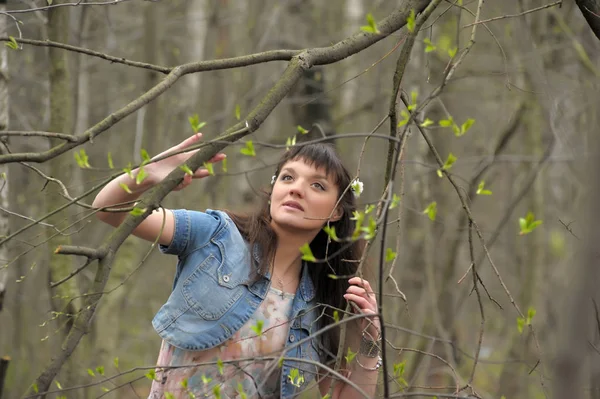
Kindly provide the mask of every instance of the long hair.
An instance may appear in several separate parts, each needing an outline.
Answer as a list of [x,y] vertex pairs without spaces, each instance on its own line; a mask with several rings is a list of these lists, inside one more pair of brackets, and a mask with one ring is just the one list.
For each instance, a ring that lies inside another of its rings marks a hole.
[[[295,146],[286,151],[279,160],[275,172],[276,179],[284,165],[289,161],[301,160],[314,167],[324,169],[326,173],[338,186],[338,205],[343,211],[342,217],[337,221],[328,223],[331,227],[335,227],[336,236],[340,238],[340,242],[330,240],[329,235],[322,229],[310,243],[311,250],[318,262],[309,265],[308,271],[315,288],[317,302],[321,305],[320,312],[324,312],[324,316],[319,318],[318,327],[322,328],[334,322],[333,314],[335,309],[345,309],[345,301],[343,296],[349,286],[348,279],[356,273],[364,247],[364,241],[360,239],[353,241],[344,239],[352,237],[355,225],[352,217],[356,207],[354,195],[350,189],[351,177],[331,144],[310,144]],[[270,208],[269,203],[270,193],[268,193],[255,213],[245,215],[227,212],[252,249],[256,244],[260,250],[262,262],[254,265],[255,271],[263,276],[268,270],[270,262],[263,261],[273,259],[277,246],[277,236],[271,226]],[[334,328],[322,335],[321,344],[326,353],[335,354],[339,340],[339,330]]]

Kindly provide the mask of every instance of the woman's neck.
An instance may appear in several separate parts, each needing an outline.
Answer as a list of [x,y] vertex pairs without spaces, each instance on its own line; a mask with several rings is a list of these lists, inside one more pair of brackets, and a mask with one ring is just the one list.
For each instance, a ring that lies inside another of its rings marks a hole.
[[276,275],[280,278],[289,278],[292,276],[299,276],[302,265],[300,247],[306,243],[312,241],[312,237],[306,237],[300,234],[278,235],[278,244],[276,250],[274,259],[273,272]]

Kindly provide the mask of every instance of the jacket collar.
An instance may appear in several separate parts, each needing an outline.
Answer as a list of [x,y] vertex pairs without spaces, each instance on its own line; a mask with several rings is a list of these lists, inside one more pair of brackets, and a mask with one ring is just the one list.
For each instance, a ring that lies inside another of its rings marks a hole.
[[309,302],[313,300],[315,296],[315,291],[313,282],[308,270],[310,266],[309,266],[307,262],[303,262],[302,269],[302,274],[301,279],[299,285],[299,290],[305,302]]

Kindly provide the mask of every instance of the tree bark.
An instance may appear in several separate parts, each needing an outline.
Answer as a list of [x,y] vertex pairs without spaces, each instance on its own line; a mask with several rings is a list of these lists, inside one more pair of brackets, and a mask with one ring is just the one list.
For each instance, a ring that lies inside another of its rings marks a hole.
[[[70,84],[70,74],[67,53],[59,49],[49,48],[50,121],[48,131],[71,134],[73,127],[73,119],[72,94]],[[59,7],[51,9],[48,13],[48,36],[50,40],[67,43],[69,34],[70,18],[70,7]],[[76,285],[76,279],[72,279],[58,286],[50,296],[57,299],[51,299],[51,306],[54,311],[63,313],[69,318],[77,312],[75,302],[66,302],[71,298],[78,295],[78,289]],[[48,281],[58,281],[66,276],[71,272],[72,258],[65,256],[49,255]],[[73,175],[71,171],[73,161],[57,158],[50,161],[50,175],[65,182],[71,182]],[[71,245],[71,238],[67,235],[61,234],[49,241],[50,253],[60,245]],[[50,212],[62,205],[59,195],[49,195],[45,197],[46,205],[46,211]],[[64,219],[65,214],[50,220],[50,222],[59,226]],[[71,325],[69,321],[63,335],[65,337]],[[55,186],[49,185],[46,190],[55,190]]]
[[[8,46],[1,45],[0,48],[0,130],[7,130],[9,123],[8,79]],[[9,203],[8,166],[5,164],[0,166],[0,206],[4,209],[8,209]],[[6,292],[6,286],[8,279],[8,269],[4,267],[0,267],[0,312],[3,308],[3,303]],[[0,235],[9,235],[9,222],[8,213],[0,212]],[[6,36],[7,30],[7,24],[9,19],[0,14],[0,37]],[[0,247],[0,261],[7,261],[9,258],[9,245],[4,245]],[[4,142],[0,142],[0,155],[7,153],[7,149]],[[6,10],[6,0],[0,0],[0,13]]]

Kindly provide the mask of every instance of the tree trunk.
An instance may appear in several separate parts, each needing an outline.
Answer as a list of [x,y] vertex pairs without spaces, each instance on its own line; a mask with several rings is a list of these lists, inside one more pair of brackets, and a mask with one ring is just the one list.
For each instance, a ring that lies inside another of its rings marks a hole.
[[[61,49],[49,48],[50,120],[50,125],[47,131],[71,134],[73,129],[71,93],[69,82],[70,77],[67,53]],[[48,13],[48,32],[49,40],[68,43],[70,7],[59,7],[51,9]],[[49,281],[58,281],[70,273],[72,265],[72,258],[67,256],[50,256],[49,263]],[[69,182],[71,178],[72,161],[55,158],[49,162],[50,166],[50,175],[60,179],[64,182]],[[78,294],[75,278],[58,286],[52,294],[51,297],[70,298],[74,297]],[[77,312],[73,302],[68,303],[63,299],[51,299],[53,311],[66,313],[68,318]],[[46,212],[54,211],[60,204],[60,196],[55,193],[46,196]],[[50,252],[60,245],[69,245],[71,241],[68,235],[59,235],[50,241]],[[51,223],[56,224],[63,220],[64,216],[52,219]],[[55,190],[50,185],[46,190]],[[69,323],[64,335],[68,334]]]
[[[8,62],[7,58],[8,54],[6,46],[2,45],[0,49],[0,131],[7,129],[9,124],[8,99]],[[9,191],[8,180],[8,168],[6,163],[0,166],[0,206],[4,209],[8,208]],[[0,266],[0,312],[3,308],[3,302],[6,291],[6,286],[8,279],[8,269]],[[8,213],[0,212],[0,235],[9,235],[9,224]],[[0,246],[0,261],[4,262],[9,259],[9,245]],[[7,29],[8,18],[2,16],[0,19],[0,37],[6,36]],[[6,0],[0,0],[0,13],[6,9]],[[0,154],[6,153],[7,149],[2,141],[0,141]]]

